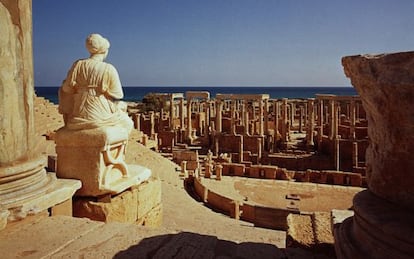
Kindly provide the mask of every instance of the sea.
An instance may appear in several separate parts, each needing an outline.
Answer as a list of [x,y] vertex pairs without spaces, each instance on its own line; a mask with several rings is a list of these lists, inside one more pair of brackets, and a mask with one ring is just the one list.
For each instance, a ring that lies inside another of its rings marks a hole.
[[[123,87],[124,95],[123,101],[134,102],[141,102],[145,95],[152,93],[184,93],[188,91],[208,91],[213,99],[217,93],[224,94],[269,94],[270,98],[274,99],[279,98],[310,98],[315,97],[316,94],[330,94],[342,96],[358,95],[354,88],[350,86],[348,87],[329,87],[325,86],[321,87],[307,86],[292,86],[258,87],[252,86],[248,87],[244,86],[236,87],[235,86],[229,87],[220,87],[216,86],[210,87],[203,87],[199,86],[195,87],[188,87],[166,86],[158,87],[150,86],[152,87],[142,86],[128,86]],[[49,86],[36,86],[35,91],[38,96],[44,97],[54,103],[58,105],[58,91],[59,87]]]

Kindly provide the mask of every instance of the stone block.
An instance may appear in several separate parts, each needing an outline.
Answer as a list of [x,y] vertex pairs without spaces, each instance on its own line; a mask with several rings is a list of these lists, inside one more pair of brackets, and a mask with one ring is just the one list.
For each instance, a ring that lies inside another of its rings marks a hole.
[[137,193],[137,218],[139,219],[143,217],[150,212],[150,211],[161,203],[161,183],[160,179],[154,178],[150,178],[150,180],[139,185],[138,185],[136,189]]
[[288,228],[287,231],[286,243],[286,247],[296,247],[309,248],[315,243],[313,230],[312,223],[311,215],[307,215],[289,214],[287,218],[287,224]]
[[65,201],[56,205],[51,208],[51,216],[55,216],[59,215],[66,216],[72,216],[72,212],[73,208],[72,203],[72,199],[69,199]]
[[82,188],[75,193],[79,196],[98,196],[106,194],[116,194],[121,192],[134,185],[136,185],[150,177],[151,173],[149,169],[136,165],[127,165],[124,160],[126,143],[128,139],[128,133],[125,128],[115,127],[103,127],[95,129],[79,130],[70,130],[66,128],[59,129],[56,135],[56,150],[58,159],[57,170],[57,176],[63,178],[78,179],[82,181]]
[[162,204],[158,204],[157,206],[153,208],[145,215],[137,220],[136,224],[151,227],[159,227],[162,225],[163,219],[163,215]]
[[[104,196],[99,199],[94,197],[78,197],[74,198],[73,209],[73,213],[75,217],[85,217],[94,220],[106,222],[123,222],[144,224],[149,225],[156,224],[162,220],[161,193],[161,180],[154,178],[150,178],[149,180],[133,187],[117,195],[111,197],[110,195]],[[152,219],[151,215],[157,218]]]
[[7,224],[7,221],[8,215],[11,213],[7,210],[1,210],[0,213],[0,230],[4,228]]

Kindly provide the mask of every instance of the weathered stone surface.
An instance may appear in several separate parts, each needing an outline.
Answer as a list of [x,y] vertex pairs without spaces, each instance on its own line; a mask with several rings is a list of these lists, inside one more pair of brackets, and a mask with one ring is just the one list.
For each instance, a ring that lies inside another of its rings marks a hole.
[[137,186],[139,187],[135,190],[137,194],[137,200],[138,204],[137,211],[137,215],[138,219],[141,218],[148,213],[159,204],[161,203],[161,182],[159,179],[155,178],[151,178],[151,180],[143,183]]
[[346,75],[350,78],[352,84],[361,96],[364,108],[366,112],[369,126],[368,131],[370,143],[366,153],[368,184],[370,191],[386,199],[400,204],[412,209],[414,205],[414,193],[413,189],[414,181],[414,144],[414,111],[413,107],[414,97],[414,52],[403,52],[390,54],[372,55],[363,55],[344,57],[342,61]]
[[5,228],[5,227],[7,223],[7,219],[10,213],[8,210],[0,210],[0,230],[4,228]]
[[335,225],[342,223],[344,220],[348,218],[353,216],[354,214],[354,212],[350,210],[339,210],[335,209],[331,211],[331,214],[332,226],[335,227]]
[[414,258],[414,226],[413,222],[414,214],[410,211],[405,210],[403,207],[385,200],[373,194],[369,190],[358,193],[355,197],[354,202],[354,208],[355,212],[354,216],[346,219],[339,226],[335,227],[335,239],[336,243],[335,248],[337,252],[338,258],[353,258],[357,257],[382,258]]
[[328,212],[316,212],[312,214],[312,224],[313,222],[314,235],[316,243],[320,245],[331,245],[333,250],[334,239],[331,226],[331,214]]
[[144,225],[159,226],[162,222],[161,191],[161,183],[159,179],[155,178],[151,178],[146,182],[142,183],[113,197],[105,196],[104,198],[98,199],[91,197],[78,197],[74,199],[74,217],[86,217],[94,220],[106,222],[124,222],[135,223]]
[[289,214],[287,218],[287,222],[288,228],[287,232],[286,245],[288,247],[298,247],[309,248],[315,244],[314,234],[313,232],[311,215],[307,215]]
[[0,68],[1,72],[0,81],[0,96],[2,101],[0,103],[0,130],[2,133],[2,138],[0,138],[0,166],[9,164],[18,159],[25,159],[34,155],[33,151],[34,143],[31,137],[34,133],[33,110],[33,97],[34,93],[33,82],[32,33],[32,24],[31,1],[27,1],[19,0],[15,1],[7,0],[0,0],[0,36]]
[[338,258],[414,258],[413,217],[414,193],[413,189],[414,179],[413,169],[414,165],[414,137],[413,133],[414,125],[414,110],[412,106],[414,99],[414,52],[404,52],[391,54],[354,56],[342,58],[346,75],[351,78],[352,83],[360,94],[367,116],[369,126],[368,133],[370,144],[366,152],[368,185],[368,190],[358,193],[354,198],[353,204],[354,216],[346,219],[338,226],[334,227],[335,241],[335,247]]
[[[75,221],[70,217],[51,217],[46,220],[42,220],[34,224],[25,224],[11,234],[6,231],[0,232],[0,251],[2,251],[2,258],[17,258],[21,257],[34,258],[41,258],[61,249],[69,243],[104,224],[100,222],[95,222],[88,220],[81,220]],[[32,242],[27,242],[27,237],[32,236],[35,234],[37,238],[32,240]]]
[[[174,232],[169,230],[149,228],[129,224],[112,222],[105,224],[87,219],[82,219],[60,216],[45,218],[39,221],[22,225],[14,231],[0,232],[0,248],[2,252],[2,258],[121,258],[247,258],[286,258],[284,252],[274,245],[261,242],[237,242],[221,239],[216,236],[189,232]],[[297,256],[291,258],[304,258],[299,255],[307,255],[310,259],[313,254],[307,254],[301,251],[288,254]],[[36,233],[36,235],[27,235],[27,233]]]

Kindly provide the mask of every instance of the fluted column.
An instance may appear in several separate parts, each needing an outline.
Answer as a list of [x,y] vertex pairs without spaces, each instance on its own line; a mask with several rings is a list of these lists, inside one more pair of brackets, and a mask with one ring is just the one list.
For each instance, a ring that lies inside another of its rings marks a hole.
[[413,107],[414,85],[414,52],[404,52],[391,54],[355,56],[345,57],[342,60],[345,72],[360,95],[368,120],[368,134],[370,141],[366,154],[368,190],[358,193],[353,200],[354,217],[348,219],[335,229],[335,244],[338,258],[414,258],[414,227],[413,223],[414,215],[414,144],[414,111]]

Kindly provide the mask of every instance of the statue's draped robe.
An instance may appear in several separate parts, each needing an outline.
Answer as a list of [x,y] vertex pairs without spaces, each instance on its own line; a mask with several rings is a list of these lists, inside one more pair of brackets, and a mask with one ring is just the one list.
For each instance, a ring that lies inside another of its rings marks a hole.
[[68,73],[68,74],[59,91],[59,111],[64,115],[66,127],[73,130],[82,129],[90,129],[105,126],[112,126],[116,125],[126,128],[129,132],[133,126],[131,119],[127,115],[125,111],[121,110],[116,100],[123,98],[123,93],[122,88],[117,71],[112,65],[92,58],[75,61]]

